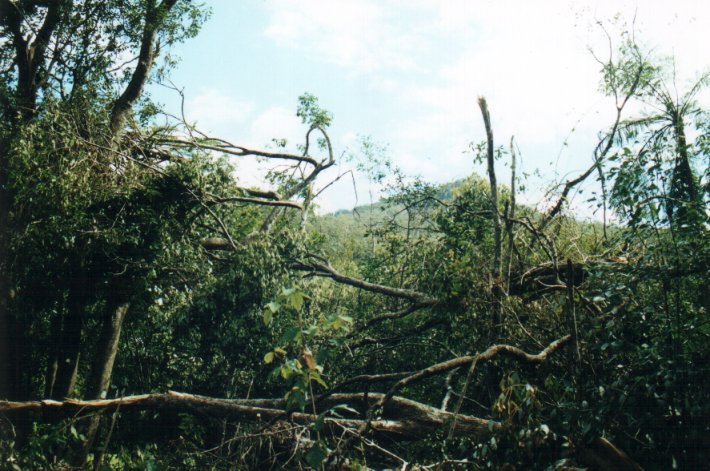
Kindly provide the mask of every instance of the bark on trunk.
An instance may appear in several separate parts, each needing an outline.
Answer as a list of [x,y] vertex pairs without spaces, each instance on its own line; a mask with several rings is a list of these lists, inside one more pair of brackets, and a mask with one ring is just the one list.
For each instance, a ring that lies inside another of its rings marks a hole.
[[[88,382],[85,396],[91,399],[105,399],[109,388],[114,364],[117,353],[123,323],[130,304],[126,302],[112,302],[107,305],[104,315],[102,330],[97,346],[97,353]],[[91,417],[86,430],[84,448],[80,458],[80,465],[85,464],[89,452],[95,440],[102,417],[98,414]]]
[[177,0],[165,0],[156,6],[154,2],[148,7],[137,65],[125,89],[115,102],[112,111],[110,121],[110,129],[113,136],[119,135],[121,131],[132,106],[138,99],[148,78],[157,53],[157,34],[171,8],[176,4]]
[[513,220],[515,219],[516,215],[516,158],[514,138],[512,136],[510,141],[511,163],[511,177],[510,190],[511,194],[510,199],[509,208],[506,221],[507,243],[506,259],[505,260],[504,273],[506,284],[506,291],[509,292],[510,288],[510,279],[512,260],[513,260],[514,244]]
[[113,368],[118,349],[121,331],[124,319],[129,307],[129,302],[121,302],[119,303],[109,303],[106,310],[103,321],[102,331],[98,341],[96,358],[88,381],[85,396],[91,399],[101,399],[105,398],[109,387]]
[[683,118],[677,109],[671,109],[669,112],[671,116],[676,147],[677,156],[673,171],[670,192],[671,199],[667,205],[667,211],[670,222],[678,226],[688,222],[688,212],[684,204],[686,202],[694,204],[699,202],[699,192],[692,168],[690,164],[690,159],[684,126]]
[[[209,416],[229,420],[259,423],[268,426],[278,420],[289,421],[298,425],[308,426],[318,419],[318,415],[308,413],[286,412],[283,399],[221,399],[170,391],[163,394],[149,394],[97,400],[66,400],[62,402],[52,400],[19,402],[0,401],[0,412],[23,411],[39,411],[70,415],[79,412],[98,411],[109,409],[173,410],[201,416]],[[430,438],[435,433],[452,425],[454,414],[420,403],[400,397],[394,396],[385,405],[379,418],[370,423],[370,429],[378,439],[383,438],[396,441],[414,441]],[[347,404],[354,410],[353,417],[323,419],[323,430],[342,435],[344,428],[356,433],[365,421],[361,418],[370,403],[383,401],[384,394],[343,393],[332,395],[317,403],[317,413],[321,413],[337,405]],[[598,438],[590,446],[581,448],[575,457],[580,463],[598,469],[624,471],[642,471],[641,467],[627,455],[604,438]],[[479,441],[487,440],[502,429],[502,424],[473,416],[458,415],[453,428],[454,436],[470,438]]]
[[[150,394],[124,397],[115,399],[83,400],[68,399],[61,402],[52,400],[21,402],[0,401],[0,412],[25,410],[30,411],[54,412],[68,415],[80,411],[85,412],[119,408],[124,409],[165,409],[238,421],[265,423],[277,419],[290,420],[297,424],[308,425],[316,421],[319,416],[308,413],[288,412],[282,399],[221,399],[169,391],[164,394]],[[432,433],[450,426],[453,414],[428,405],[395,396],[388,401],[383,410],[381,417],[371,422],[371,429],[377,436],[400,440],[418,440],[430,437]],[[353,418],[327,418],[324,423],[325,427],[341,432],[344,427],[356,431],[364,422],[361,416],[371,402],[381,400],[384,394],[343,393],[331,395],[317,404],[319,413],[339,404],[347,404],[357,411]],[[458,415],[454,435],[484,439],[501,428],[499,423],[476,417]]]
[[478,103],[483,117],[487,140],[487,170],[489,178],[491,197],[491,212],[494,231],[494,257],[492,269],[492,280],[491,287],[494,298],[492,326],[492,338],[502,338],[501,291],[502,282],[501,273],[502,231],[498,205],[497,181],[495,172],[494,151],[494,143],[489,111],[484,97],[479,97]]
[[7,145],[0,140],[0,398],[11,399],[10,376],[10,352],[9,343],[11,338],[9,330],[10,326],[9,317],[9,282],[8,237],[8,231],[9,201],[7,165]]
[[87,281],[83,266],[71,282],[68,303],[68,309],[64,316],[63,326],[59,342],[57,371],[54,385],[52,398],[59,399],[72,396],[76,383],[80,358],[82,334],[84,321],[87,297]]

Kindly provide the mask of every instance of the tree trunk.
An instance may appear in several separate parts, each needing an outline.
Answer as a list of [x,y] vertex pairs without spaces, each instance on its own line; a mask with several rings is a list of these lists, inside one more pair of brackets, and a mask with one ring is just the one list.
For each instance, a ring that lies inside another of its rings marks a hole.
[[494,257],[492,269],[492,280],[491,287],[494,298],[492,328],[493,338],[500,338],[502,333],[502,320],[500,298],[502,293],[501,288],[502,285],[501,274],[502,231],[498,205],[497,180],[496,178],[494,160],[494,143],[489,111],[484,97],[479,97],[478,103],[483,117],[487,140],[487,169],[489,177],[491,196],[491,213],[494,230]]
[[[98,342],[95,360],[87,382],[86,397],[90,399],[105,399],[109,388],[114,364],[117,353],[123,322],[130,305],[128,302],[108,302],[103,320],[102,330]],[[83,465],[94,442],[100,425],[101,416],[97,414],[91,417],[85,434],[86,438],[83,451],[81,455],[79,464]]]
[[[49,355],[45,380],[45,390],[44,397],[53,397],[53,393],[56,381],[59,361],[59,345],[60,335],[58,333],[52,337],[51,349]],[[54,315],[51,324],[51,331],[57,333],[61,332],[62,324],[62,315],[58,313]]]
[[79,266],[79,272],[72,280],[68,300],[68,308],[64,315],[63,326],[59,339],[57,372],[53,390],[52,398],[59,399],[72,396],[76,383],[80,358],[82,334],[87,300],[88,299],[86,274],[83,266]]
[[122,325],[129,307],[129,302],[115,302],[113,303],[108,303],[104,316],[102,328],[97,347],[97,354],[87,384],[86,397],[92,399],[101,399],[105,398],[109,387],[113,368],[118,349]]
[[677,154],[672,176],[670,192],[671,201],[668,202],[667,207],[668,216],[671,223],[679,226],[688,222],[688,212],[685,204],[689,203],[694,204],[699,202],[699,193],[691,165],[690,160],[684,126],[683,118],[678,110],[674,108],[669,111],[672,122]]
[[[281,399],[221,399],[170,391],[165,394],[149,394],[111,399],[82,400],[13,402],[0,401],[0,412],[17,410],[51,412],[67,415],[80,411],[85,412],[119,408],[123,410],[134,409],[152,410],[165,409],[238,421],[262,423],[280,419],[289,420],[302,425],[310,425],[318,419],[318,415],[287,411],[285,401]],[[371,429],[378,437],[388,437],[395,440],[419,440],[428,438],[437,431],[450,427],[453,414],[428,405],[394,395],[383,408],[381,417],[371,422]],[[340,432],[345,428],[355,430],[365,422],[361,417],[372,401],[381,400],[384,395],[380,393],[336,393],[316,403],[319,413],[340,404],[347,404],[358,412],[352,417],[324,419],[324,426]],[[466,415],[458,415],[453,434],[485,440],[502,427],[498,422]]]
[[509,292],[510,288],[510,283],[511,267],[513,258],[514,244],[513,219],[515,219],[516,191],[516,158],[514,138],[512,136],[510,141],[511,163],[511,179],[510,190],[511,194],[510,198],[509,209],[506,220],[507,246],[505,264],[503,272],[506,283],[506,292]]
[[7,148],[4,139],[0,138],[0,175],[0,399],[11,399],[10,373],[11,367],[9,343],[11,339],[10,332],[9,307],[10,285],[9,280],[8,239],[9,233],[8,229],[10,204],[9,200],[7,164]]

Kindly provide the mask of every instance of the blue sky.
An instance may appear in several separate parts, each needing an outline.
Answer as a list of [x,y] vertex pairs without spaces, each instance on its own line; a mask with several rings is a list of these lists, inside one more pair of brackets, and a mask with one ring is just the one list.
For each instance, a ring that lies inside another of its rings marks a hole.
[[[581,1],[377,0],[225,0],[208,2],[214,13],[198,37],[174,48],[181,61],[171,78],[186,94],[186,117],[212,133],[241,145],[263,148],[273,138],[287,138],[293,146],[301,141],[304,130],[295,116],[297,97],[304,92],[312,92],[335,117],[331,132],[337,154],[357,151],[358,136],[369,136],[376,142],[387,145],[389,157],[407,174],[440,183],[464,177],[474,171],[485,174],[466,151],[469,142],[486,138],[476,100],[481,94],[488,99],[497,144],[507,144],[514,134],[523,156],[523,170],[541,174],[528,180],[525,201],[544,207],[546,187],[589,166],[598,131],[611,122],[615,106],[597,92],[599,66],[590,52],[590,48],[603,58],[608,57],[608,42],[596,20],[605,20],[612,37],[621,27],[607,22],[617,14],[629,23],[634,17],[638,38],[663,54],[675,54],[680,84],[710,67],[707,46],[710,42],[710,7],[705,0]],[[326,190],[318,202],[323,212],[355,205],[352,179],[346,179]],[[238,161],[238,176],[245,184],[257,184],[264,172],[255,161]],[[359,205],[378,197],[381,188],[356,175]],[[157,99],[176,110],[178,98],[155,85],[150,90]],[[351,167],[344,162],[321,180],[322,185]],[[508,181],[507,168],[500,164],[499,180]],[[581,205],[579,212],[591,216]]]

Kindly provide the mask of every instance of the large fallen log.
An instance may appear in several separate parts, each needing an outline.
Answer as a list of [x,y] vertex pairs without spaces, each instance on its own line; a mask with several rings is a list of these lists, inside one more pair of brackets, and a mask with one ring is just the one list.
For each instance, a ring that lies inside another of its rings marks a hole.
[[[317,409],[311,413],[288,411],[284,399],[222,399],[170,391],[166,393],[137,395],[112,399],[90,400],[67,399],[63,401],[49,400],[20,402],[0,401],[0,412],[21,411],[32,411],[70,414],[80,412],[108,409],[165,409],[238,421],[262,422],[287,419],[296,424],[307,425],[314,423],[320,414],[325,413],[324,425],[329,428],[335,428],[356,430],[360,434],[366,431],[400,440],[417,440],[426,438],[445,426],[451,436],[466,436],[483,440],[500,428],[500,424],[481,418],[455,414],[395,395],[402,387],[428,377],[443,373],[467,364],[474,364],[489,360],[499,355],[509,356],[525,362],[538,363],[544,362],[549,356],[571,339],[567,335],[554,341],[539,353],[531,354],[510,345],[493,345],[480,354],[460,357],[432,365],[424,369],[399,375],[376,375],[368,377],[368,382],[376,382],[382,379],[399,379],[386,393],[328,393],[317,398],[314,405]],[[337,405],[345,405],[353,411],[352,417],[327,417],[327,412]],[[360,376],[355,379],[363,381],[366,377]]]
[[[145,409],[168,410],[244,422],[265,423],[279,419],[288,420],[299,425],[313,424],[319,416],[310,413],[288,412],[283,399],[222,399],[170,391],[166,393],[135,395],[112,399],[90,400],[66,399],[62,401],[48,400],[20,402],[0,401],[0,412],[20,411],[57,412],[70,415],[80,412],[98,411],[108,409]],[[415,401],[395,396],[388,400],[380,416],[371,422],[371,430],[378,436],[401,440],[420,440],[443,428],[448,429],[453,421],[453,414]],[[319,402],[317,413],[323,413],[337,405],[346,405],[352,410],[351,417],[329,417],[327,413],[323,423],[326,428],[340,433],[344,429],[357,430],[365,423],[364,416],[369,406],[382,400],[383,394],[340,393],[331,395]],[[484,439],[501,428],[499,423],[476,417],[461,415],[456,416],[455,435]],[[339,409],[339,415],[344,416],[343,409]]]

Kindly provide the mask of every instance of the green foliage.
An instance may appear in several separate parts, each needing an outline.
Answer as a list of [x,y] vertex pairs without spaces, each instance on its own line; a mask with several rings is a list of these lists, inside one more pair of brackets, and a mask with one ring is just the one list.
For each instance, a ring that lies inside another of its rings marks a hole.
[[321,128],[325,129],[329,127],[333,118],[331,113],[321,107],[316,96],[309,93],[305,93],[298,98],[299,103],[296,114],[302,121],[302,123],[306,124],[311,128]]
[[263,310],[263,321],[268,327],[276,314],[284,329],[278,341],[278,345],[263,356],[264,364],[280,363],[272,370],[271,379],[280,378],[286,384],[288,391],[284,397],[288,408],[303,411],[313,396],[313,382],[325,388],[329,387],[323,377],[324,366],[317,359],[325,357],[309,347],[324,339],[329,342],[336,341],[335,336],[346,334],[352,321],[351,317],[336,314],[328,316],[322,315],[317,318],[308,315],[306,306],[310,304],[311,298],[296,286],[291,288],[283,288],[274,301],[269,302]]
[[[602,90],[622,101],[626,95],[652,105],[654,111],[623,122],[601,141],[612,149],[597,165],[604,191],[595,202],[614,211],[620,222],[612,228],[559,217],[541,229],[542,214],[520,205],[505,231],[509,272],[492,277],[493,230],[489,182],[477,176],[440,187],[407,179],[392,166],[385,147],[363,137],[355,164],[374,181],[391,183],[387,199],[350,212],[313,217],[304,229],[295,214],[273,212],[267,207],[221,203],[244,193],[228,160],[176,145],[168,159],[159,154],[177,136],[174,128],[153,126],[160,107],[146,99],[123,139],[108,133],[111,103],[131,72],[119,63],[138,46],[156,1],[130,2],[79,2],[63,14],[55,41],[72,43],[72,52],[44,77],[35,113],[22,121],[11,41],[0,44],[0,135],[13,203],[4,240],[12,257],[2,262],[10,277],[9,309],[22,346],[16,365],[24,399],[49,396],[58,370],[68,371],[65,350],[75,345],[75,358],[92,358],[112,304],[130,302],[111,381],[110,395],[175,389],[224,398],[283,398],[287,411],[313,413],[313,424],[295,427],[290,423],[240,424],[168,411],[115,411],[115,430],[103,427],[98,438],[106,440],[102,469],[220,469],[300,466],[317,469],[344,440],[332,431],[330,418],[362,419],[368,406],[341,404],[324,411],[315,405],[316,394],[357,375],[411,372],[503,342],[534,353],[552,341],[574,331],[574,341],[534,367],[500,356],[465,374],[466,367],[406,384],[396,394],[450,411],[502,424],[500,430],[483,439],[448,438],[449,421],[424,442],[399,444],[396,451],[406,462],[430,465],[453,458],[480,469],[541,469],[580,464],[598,437],[606,437],[650,469],[692,469],[706,463],[710,413],[707,280],[710,252],[707,218],[708,170],[703,168],[710,148],[710,117],[694,100],[708,80],[705,75],[679,98],[667,91],[665,70],[630,41],[623,44],[616,59],[602,64]],[[28,417],[31,425],[19,439],[1,438],[0,463],[9,469],[66,469],[85,439],[85,423]],[[418,310],[405,298],[340,284],[326,273],[293,271],[303,259],[322,255],[340,273],[372,283],[421,293],[438,301]],[[164,47],[194,36],[208,13],[195,3],[180,1],[157,33]],[[297,115],[319,138],[320,151],[330,150],[325,132],[333,119],[312,94],[299,96]],[[398,463],[369,436],[343,451],[353,467],[391,468]],[[282,193],[310,199],[310,190],[294,174],[277,170],[268,177]],[[39,2],[15,2],[27,19],[23,28],[38,29],[41,19]],[[71,395],[87,395],[90,364],[81,361]],[[387,392],[392,382],[347,384],[355,391]],[[203,241],[229,235],[229,251],[206,250]],[[509,189],[500,188],[500,214],[511,204]],[[484,159],[485,143],[472,146],[474,161]],[[491,329],[494,309],[500,311],[502,327]],[[175,63],[167,54],[159,78]],[[274,139],[274,146],[284,150],[289,143]],[[502,160],[508,153],[498,147],[495,158]],[[95,446],[87,462],[100,459]]]

